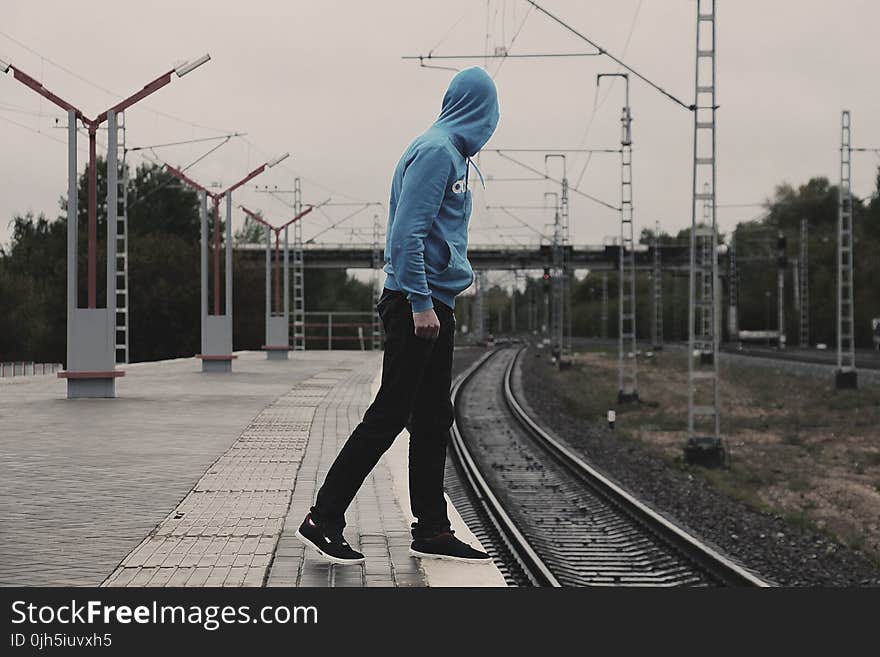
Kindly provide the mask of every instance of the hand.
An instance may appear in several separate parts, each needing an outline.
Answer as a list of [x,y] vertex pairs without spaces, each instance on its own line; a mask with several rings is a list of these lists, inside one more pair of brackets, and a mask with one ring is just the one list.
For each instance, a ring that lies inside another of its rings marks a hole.
[[440,322],[433,308],[419,312],[413,312],[414,332],[416,336],[424,338],[433,339],[438,337],[440,329]]

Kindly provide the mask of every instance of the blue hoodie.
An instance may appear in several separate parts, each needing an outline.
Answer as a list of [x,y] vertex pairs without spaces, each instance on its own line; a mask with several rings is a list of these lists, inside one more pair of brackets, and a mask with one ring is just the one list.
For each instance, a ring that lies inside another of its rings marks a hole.
[[386,288],[405,292],[414,313],[433,308],[432,296],[453,308],[455,297],[472,284],[474,275],[467,258],[468,226],[471,210],[471,201],[467,184],[470,160],[487,142],[498,124],[499,112],[496,89],[491,77],[482,68],[474,67],[459,72],[452,80],[444,97],[439,118],[430,128],[411,143],[402,156],[395,170],[392,182],[385,252]]

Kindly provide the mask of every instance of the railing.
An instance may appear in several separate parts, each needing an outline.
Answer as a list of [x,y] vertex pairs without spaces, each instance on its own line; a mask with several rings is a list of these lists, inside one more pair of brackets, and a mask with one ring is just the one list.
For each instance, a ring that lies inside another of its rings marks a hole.
[[[310,311],[305,313],[305,338],[306,348],[331,350],[340,348],[345,349],[365,350],[372,349],[372,312],[338,311]],[[310,321],[310,319],[323,319],[324,321]]]
[[39,376],[53,374],[63,369],[62,363],[38,363],[31,361],[22,361],[20,362],[0,362],[0,378],[11,378],[25,376]]

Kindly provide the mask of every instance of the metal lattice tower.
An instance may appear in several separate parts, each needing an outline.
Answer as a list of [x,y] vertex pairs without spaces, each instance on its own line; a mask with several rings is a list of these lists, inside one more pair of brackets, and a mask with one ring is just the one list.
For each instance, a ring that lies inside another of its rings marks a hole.
[[381,271],[383,266],[382,255],[382,246],[380,241],[381,231],[380,219],[378,214],[374,214],[373,221],[373,241],[372,256],[373,278],[374,304],[372,316],[372,325],[371,344],[372,350],[380,350],[382,346],[382,323],[377,309],[377,305],[382,293]]
[[125,124],[124,113],[117,116],[117,145],[119,168],[116,199],[117,208],[116,253],[115,274],[116,280],[115,347],[115,363],[120,364],[129,363],[129,301],[128,250],[128,186],[129,174],[126,159],[127,152],[125,142]]
[[663,333],[663,286],[659,221],[656,225],[654,239],[653,278],[653,323],[652,340],[654,350],[662,349],[664,340]]
[[516,297],[518,286],[518,273],[515,269],[513,273],[514,281],[511,290],[511,309],[510,324],[511,328],[510,330],[511,334],[515,335],[517,331],[516,302]]
[[475,275],[475,296],[472,313],[471,323],[473,324],[473,333],[477,342],[482,341],[485,337],[485,312],[484,303],[485,273],[479,270]]
[[[304,276],[304,255],[302,233],[302,223],[298,221],[292,224],[293,234],[292,264],[293,286],[293,307],[291,327],[292,331],[291,342],[294,350],[305,350],[305,299]],[[294,214],[299,215],[302,211],[302,195],[300,178],[296,177],[294,181]]]
[[785,280],[786,264],[785,239],[782,233],[779,234],[779,246],[777,274],[777,303],[778,315],[777,321],[778,329],[778,349],[784,349],[786,345],[785,304]]
[[573,273],[570,269],[568,261],[568,253],[570,246],[569,186],[565,164],[566,160],[563,155],[564,172],[563,170],[561,201],[560,207],[562,248],[560,253],[561,267],[560,275],[562,288],[562,318],[560,323],[561,337],[561,358],[570,358],[572,351],[571,342],[572,328],[571,295],[573,287],[572,281]]
[[804,347],[809,347],[809,284],[808,277],[809,273],[808,258],[809,253],[808,244],[808,223],[805,217],[801,221],[800,246],[800,254],[798,264],[798,294],[800,317],[799,346]]
[[852,143],[851,136],[851,119],[849,110],[844,110],[842,114],[841,131],[840,166],[840,179],[838,209],[838,252],[837,256],[838,272],[837,354],[837,387],[855,387],[857,379],[855,361],[854,332],[853,273],[853,242],[851,174]]
[[552,278],[553,306],[552,328],[551,333],[554,350],[558,348],[560,365],[571,353],[571,298],[572,282],[567,259],[570,246],[569,199],[569,185],[567,175],[567,159],[565,154],[550,153],[545,155],[545,172],[550,158],[561,158],[563,169],[561,183],[561,194],[557,197],[553,243],[553,274]]
[[[703,230],[697,237],[700,253],[699,282],[701,298],[706,299],[712,298],[712,283],[713,285],[711,262],[713,255],[713,238],[705,229],[709,228],[712,222],[711,213],[711,204],[708,199],[704,199],[703,206],[703,219],[700,225]],[[697,306],[701,335],[711,335],[711,322],[714,315],[714,308],[709,306]],[[710,190],[710,184],[706,182],[703,188],[703,195],[708,197]],[[709,353],[712,349],[706,349],[703,353]]]
[[603,339],[608,339],[608,277],[606,272],[602,272],[602,293],[601,316],[601,332],[600,334]]
[[738,273],[736,249],[736,233],[733,231],[728,251],[728,294],[729,298],[728,319],[729,340],[739,343],[738,304]]
[[629,98],[629,77],[623,74],[626,85],[626,102],[622,112],[621,123],[621,185],[619,287],[619,388],[618,397],[620,401],[638,401],[637,338],[636,333],[636,283],[632,179],[632,149],[631,126],[632,119]]
[[[694,448],[707,447],[716,459],[723,452],[720,435],[720,409],[718,371],[717,290],[717,280],[716,171],[716,0],[697,0],[697,21],[694,126],[694,145],[689,289],[688,446]],[[705,202],[708,214],[702,223],[698,223],[697,209],[700,202]],[[706,237],[710,246],[707,253],[703,248],[703,257],[698,258],[698,240]],[[698,324],[696,315],[698,308],[702,316]],[[715,318],[706,322],[703,317]],[[697,277],[702,285],[697,288]],[[699,359],[695,358],[696,351],[700,353]]]

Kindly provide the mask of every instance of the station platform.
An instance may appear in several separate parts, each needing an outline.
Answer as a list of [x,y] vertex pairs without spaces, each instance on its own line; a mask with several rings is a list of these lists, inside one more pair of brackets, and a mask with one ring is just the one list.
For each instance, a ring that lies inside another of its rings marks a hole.
[[[381,354],[372,352],[292,352],[290,360],[267,361],[263,352],[239,352],[233,373],[202,374],[196,358],[127,365],[127,375],[118,382],[117,399],[67,400],[64,381],[41,377],[0,380],[0,464],[7,478],[0,499],[0,585],[178,586],[505,586],[504,578],[495,566],[421,560],[410,557],[406,437],[402,434],[365,483],[348,514],[346,537],[368,557],[364,566],[331,566],[300,544],[294,536],[330,463],[369,403],[380,378]],[[478,544],[451,504],[449,513],[459,537]]]

